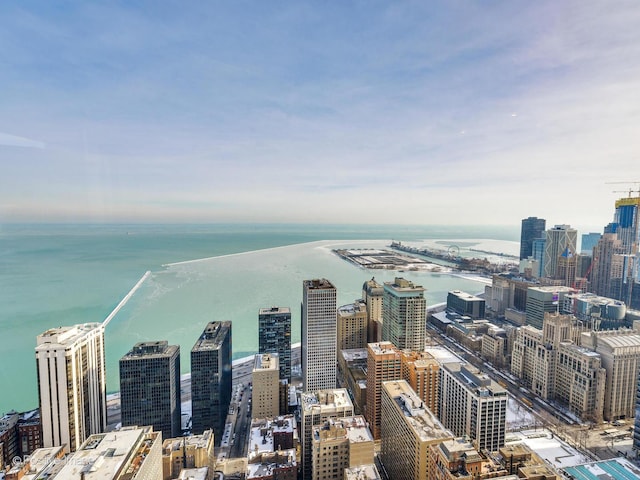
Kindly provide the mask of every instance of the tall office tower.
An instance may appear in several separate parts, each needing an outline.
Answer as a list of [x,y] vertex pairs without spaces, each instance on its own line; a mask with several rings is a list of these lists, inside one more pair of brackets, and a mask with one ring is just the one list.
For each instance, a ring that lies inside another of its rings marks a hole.
[[357,300],[353,303],[339,307],[337,311],[337,347],[338,351],[347,349],[366,348],[367,342],[367,329],[368,325],[367,316],[366,305],[363,300]]
[[104,326],[100,323],[89,323],[68,327],[52,328],[37,337],[36,356],[39,398],[42,426],[42,443],[43,447],[65,446],[65,452],[74,452],[89,435],[103,432],[106,427],[106,394],[104,336]]
[[543,271],[545,277],[552,278],[556,278],[558,259],[567,249],[574,255],[577,249],[577,231],[568,225],[557,225],[546,231],[546,236]]
[[303,391],[314,391],[326,389],[332,389],[336,387],[336,376],[337,354],[336,344],[337,340],[336,315],[336,288],[328,279],[314,279],[303,281],[302,324],[302,344],[301,349],[303,376]]
[[606,370],[606,383],[603,415],[606,420],[611,421],[621,419],[632,418],[635,413],[635,408],[637,377],[640,366],[640,336],[635,330],[612,331],[582,332],[581,344],[585,347],[594,349],[596,353],[600,354],[602,367]]
[[272,307],[270,308],[260,308],[259,313],[258,348],[260,353],[278,353],[280,369],[280,379],[291,381],[291,313],[289,307]]
[[165,438],[181,436],[180,359],[179,346],[168,345],[168,341],[138,342],[129,352],[120,359],[119,366],[120,374],[121,420],[123,426],[137,426],[148,425],[153,426],[155,431],[161,431]]
[[602,236],[600,233],[590,232],[582,235],[581,240],[581,246],[580,250],[581,254],[586,255],[592,255],[594,246],[595,247]]
[[302,447],[303,473],[303,479],[307,480],[312,478],[312,432],[313,426],[322,424],[325,420],[349,417],[354,416],[354,409],[347,389],[328,389],[316,392],[306,392],[301,395],[301,423],[302,435],[301,439]]
[[366,410],[366,417],[369,422],[372,433],[376,440],[380,439],[382,385],[383,381],[397,380],[401,379],[402,369],[400,351],[390,342],[369,343],[367,349]]
[[533,255],[533,240],[538,239],[543,237],[546,226],[546,221],[547,220],[535,217],[529,217],[522,220],[521,229],[520,256],[521,261]]
[[208,429],[214,429],[216,445],[221,439],[231,398],[232,382],[232,325],[230,321],[209,322],[191,350],[192,428],[193,434],[199,434]]
[[279,365],[277,353],[265,353],[263,354],[256,354],[254,358],[254,366],[252,372],[252,418],[275,418],[280,414],[279,395]]
[[563,308],[564,297],[569,294],[578,293],[573,288],[565,286],[541,286],[539,287],[532,287],[528,288],[526,306],[526,324],[542,329],[544,317],[545,313],[564,313]]
[[432,462],[429,447],[453,439],[453,434],[447,430],[431,411],[425,407],[422,401],[404,380],[384,382],[382,386],[382,413],[384,420],[381,433],[381,460],[388,474],[389,478],[407,480],[427,480],[435,466]]
[[604,233],[596,245],[593,249],[593,255],[591,275],[591,290],[598,295],[620,299],[618,295],[614,297],[614,278],[617,286],[620,282],[622,274],[622,255],[624,251],[622,243],[617,237],[615,233]]
[[430,410],[437,415],[438,411],[439,387],[439,371],[440,365],[433,355],[427,352],[413,352],[404,350],[401,354],[401,378],[407,381],[411,387]]
[[539,269],[536,277],[542,277],[544,274],[544,265],[546,242],[546,238],[532,240],[532,255],[533,259],[537,261]]
[[[594,251],[594,265],[593,269],[598,282],[593,285],[595,293],[624,301],[629,306],[635,309],[640,308],[640,197],[630,197],[617,200],[615,204],[614,221],[605,228],[605,233]],[[604,243],[605,237],[609,237]]]
[[362,289],[362,298],[365,302],[368,316],[368,334],[367,343],[373,343],[381,341],[382,329],[382,322],[383,286],[376,281],[374,276],[371,280],[364,282]]
[[155,432],[148,426],[143,427],[124,427],[117,431],[108,433],[90,436],[78,449],[73,456],[57,463],[59,470],[55,473],[48,472],[45,477],[57,480],[96,479],[107,480],[158,480],[163,478],[162,449],[162,438],[159,432]]
[[391,342],[400,350],[408,349],[416,351],[423,351],[425,347],[426,325],[426,301],[424,297],[424,288],[402,278],[396,277],[394,282],[384,282],[383,305],[383,331],[382,340]]
[[312,480],[332,480],[343,477],[341,473],[347,468],[365,465],[370,465],[374,463],[374,441],[364,417],[359,416],[334,419],[329,419],[319,425],[314,426],[312,432]]
[[450,429],[457,436],[468,435],[478,450],[496,451],[505,445],[506,415],[508,395],[505,389],[474,367],[468,364],[454,363],[445,363],[440,370],[440,400],[439,417],[445,427]]

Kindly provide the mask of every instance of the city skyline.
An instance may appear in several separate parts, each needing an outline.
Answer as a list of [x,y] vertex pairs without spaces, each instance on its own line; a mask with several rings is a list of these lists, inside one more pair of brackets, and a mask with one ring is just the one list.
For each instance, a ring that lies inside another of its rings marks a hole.
[[639,122],[637,83],[640,78],[640,7],[634,2],[617,2],[617,7],[576,2],[422,4],[410,2],[364,4],[333,2],[317,9],[297,2],[189,5],[188,9],[172,2],[109,6],[72,2],[62,12],[43,1],[0,6],[3,73],[0,82],[4,95],[0,126],[0,160],[5,168],[0,183],[0,221],[125,222],[257,222],[399,224],[515,224],[533,214],[552,224],[569,222],[583,233],[605,225],[611,217],[613,202],[640,181],[639,141],[633,127]]

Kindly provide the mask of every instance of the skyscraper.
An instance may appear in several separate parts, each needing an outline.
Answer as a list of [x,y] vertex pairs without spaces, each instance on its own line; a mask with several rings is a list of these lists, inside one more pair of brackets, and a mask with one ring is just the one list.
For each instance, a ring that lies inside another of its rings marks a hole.
[[594,249],[593,270],[595,274],[594,289],[596,293],[624,301],[629,306],[633,308],[640,308],[640,197],[629,197],[616,200],[615,207],[614,221],[605,228],[605,234],[598,244]]
[[338,308],[337,313],[337,351],[360,348],[366,348],[367,342],[367,334],[368,326],[366,305],[364,300],[356,300],[354,303],[345,305]]
[[231,398],[232,382],[232,337],[230,320],[221,322],[209,322],[191,350],[192,419],[192,432],[198,435],[208,429],[213,429],[216,443],[220,443]]
[[367,343],[373,343],[381,341],[382,329],[382,312],[383,290],[383,286],[377,282],[373,276],[371,280],[364,282],[362,289],[362,299],[365,301],[368,318],[368,334]]
[[440,370],[440,398],[439,417],[445,427],[449,429],[457,436],[467,435],[472,439],[476,448],[480,450],[496,451],[505,445],[506,417],[508,396],[507,391],[472,365],[452,362],[444,364]]
[[382,382],[401,379],[402,367],[400,351],[390,342],[381,342],[379,343],[369,343],[367,349],[367,366],[366,393],[367,397],[366,406],[366,417],[369,423],[374,439],[380,439]]
[[525,259],[532,256],[533,252],[532,248],[534,239],[543,238],[547,220],[535,217],[529,217],[522,220],[521,229],[520,260]]
[[65,446],[65,451],[73,452],[92,434],[102,433],[106,427],[106,397],[104,339],[104,326],[100,323],[89,323],[80,325],[50,329],[37,337],[36,358],[40,407],[42,426],[42,443],[44,447]]
[[315,391],[335,388],[336,382],[337,351],[336,346],[337,339],[336,314],[336,288],[328,279],[315,279],[303,281],[302,324],[302,346],[301,350],[303,375],[304,382],[303,387],[304,391]]
[[259,311],[258,349],[260,354],[273,353],[278,353],[280,369],[280,378],[291,382],[291,313],[289,307],[273,307],[269,308],[261,308]]
[[347,389],[327,389],[322,391],[312,392],[308,391],[303,393],[300,398],[301,406],[301,435],[303,470],[303,479],[307,480],[312,478],[312,433],[313,426],[318,425],[330,418],[334,419],[353,416],[354,414],[354,408]]
[[424,404],[405,380],[383,382],[382,387],[381,407],[384,420],[381,427],[381,449],[380,456],[389,478],[407,480],[426,480],[431,478],[432,472],[436,467],[430,453],[429,447],[453,439],[453,435]]
[[418,351],[423,351],[425,346],[426,324],[426,301],[424,297],[425,289],[421,286],[417,286],[404,278],[396,277],[394,282],[384,282],[383,307],[383,329],[382,340],[391,342],[400,350],[408,349]]
[[181,436],[180,361],[179,346],[169,345],[167,341],[139,342],[119,361],[120,375],[121,419],[123,426],[135,426],[152,425],[155,431],[162,431],[164,438]]
[[251,414],[252,418],[266,418],[273,419],[279,416],[279,365],[277,353],[265,353],[254,355],[254,364],[252,372],[252,407]]
[[567,249],[572,255],[576,253],[577,237],[577,231],[568,225],[557,225],[546,231],[546,238],[543,269],[543,277],[556,278],[558,259]]

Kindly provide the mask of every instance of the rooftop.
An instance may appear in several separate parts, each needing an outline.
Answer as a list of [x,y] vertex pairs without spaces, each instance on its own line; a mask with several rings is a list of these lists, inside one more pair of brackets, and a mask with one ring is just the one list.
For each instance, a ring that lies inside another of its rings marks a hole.
[[264,453],[269,453],[277,450],[277,445],[274,445],[273,433],[287,433],[292,434],[293,438],[297,438],[297,431],[295,423],[295,418],[292,414],[275,418],[274,420],[264,419],[254,420],[251,425],[249,436],[248,451],[248,460],[250,462],[258,456]]
[[192,468],[182,469],[178,478],[180,480],[207,480],[208,476],[208,467],[204,467],[200,468]]
[[564,472],[572,478],[582,480],[597,480],[610,479],[633,480],[640,478],[640,469],[627,460],[622,458],[617,458],[610,460],[591,463],[565,468]]
[[80,478],[87,480],[110,480],[119,475],[127,480],[133,477],[146,457],[152,444],[162,436],[159,432],[153,432],[151,427],[125,427],[119,431],[105,434],[91,435],[66,463],[57,475],[55,480],[76,480]]
[[206,449],[213,441],[213,430],[206,430],[200,435],[191,435],[183,437],[167,439],[163,441],[163,455],[167,455],[171,452],[180,450],[183,446],[183,445]]
[[221,322],[209,322],[206,326],[203,332],[192,348],[192,352],[196,351],[211,350],[215,350],[220,348],[226,338],[230,335],[231,327],[231,321],[223,321]]
[[345,349],[340,351],[342,355],[346,362],[351,362],[360,360],[360,361],[364,360],[366,364],[367,356],[368,358],[368,353],[366,348],[359,348],[355,349]]
[[344,316],[347,315],[354,315],[357,313],[362,313],[362,312],[366,313],[366,304],[363,300],[359,299],[353,303],[341,306],[337,309],[340,314]]
[[381,477],[375,465],[371,464],[369,465],[362,465],[355,467],[345,469],[344,474],[344,480],[381,480]]
[[341,389],[322,390],[317,392],[306,392],[301,395],[302,409],[307,412],[319,406],[321,410],[325,409],[328,410],[349,407],[354,407],[347,391],[345,388]]
[[303,283],[303,287],[307,289],[335,289],[335,286],[328,280],[324,278],[320,279],[305,280]]
[[327,419],[324,423],[314,426],[312,430],[313,439],[317,440],[322,437],[341,437],[349,440],[350,443],[356,443],[373,442],[373,438],[366,421],[363,416],[354,416],[335,419]]
[[382,341],[384,342],[372,343],[368,343],[368,347],[372,352],[373,354],[378,355],[388,354],[399,353],[399,351],[393,343],[388,341]]
[[291,312],[290,308],[288,307],[281,307],[273,306],[275,307],[264,308],[260,308],[259,311],[259,315],[282,314],[290,314]]
[[454,437],[452,433],[445,428],[436,417],[425,405],[405,380],[398,381],[387,381],[382,383],[383,388],[394,401],[405,417],[407,422],[422,441],[428,441],[450,439]]
[[265,353],[263,354],[256,354],[254,358],[254,364],[253,371],[268,370],[279,370],[279,357],[277,353]]
[[623,335],[601,336],[598,337],[598,345],[603,344],[608,346],[613,349],[617,348],[632,347],[640,347],[640,335],[636,334],[631,335]]
[[37,345],[36,350],[44,350],[59,347],[65,347],[70,346],[82,339],[89,333],[101,331],[104,332],[104,326],[100,323],[86,323],[70,326],[52,328],[37,336]]
[[164,340],[162,341],[140,342],[134,345],[134,347],[126,354],[122,357],[122,361],[142,359],[173,357],[175,354],[179,354],[179,346],[175,345],[168,345],[168,341]]

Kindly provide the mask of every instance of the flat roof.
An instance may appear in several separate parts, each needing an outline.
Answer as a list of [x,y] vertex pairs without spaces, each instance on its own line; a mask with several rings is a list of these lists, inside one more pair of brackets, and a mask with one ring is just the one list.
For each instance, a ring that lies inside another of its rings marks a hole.
[[86,336],[89,332],[100,330],[104,331],[104,327],[101,323],[95,322],[94,323],[76,324],[78,325],[52,328],[47,330],[37,337],[37,345],[36,350],[45,350],[50,349],[55,346],[64,347],[72,345]]
[[422,441],[428,441],[454,438],[453,433],[446,429],[432,412],[426,407],[422,401],[405,380],[382,382],[383,389],[385,389],[404,415],[407,422]]
[[391,342],[387,341],[382,342],[370,343],[369,342],[368,347],[373,353],[377,355],[398,353],[399,354],[400,352],[395,345]]
[[355,349],[347,349],[341,350],[341,354],[346,361],[350,362],[358,360],[366,360],[368,356],[367,348],[357,348]]
[[211,350],[219,349],[229,334],[231,329],[231,321],[222,321],[218,322],[209,322],[192,348],[192,352],[196,351]]
[[275,307],[264,308],[260,308],[259,310],[259,314],[261,315],[265,315],[274,314],[272,315],[281,314],[290,314],[291,310],[290,311],[290,307],[281,307],[273,306]]
[[198,448],[206,448],[213,440],[213,430],[209,430],[205,430],[201,435],[190,435],[185,437],[171,438],[163,441],[163,455],[166,455],[173,451],[181,450],[184,444]]
[[126,354],[121,359],[121,361],[125,361],[156,358],[170,358],[179,353],[179,346],[175,345],[168,345],[167,340],[160,341],[140,342],[134,345],[134,347]]
[[640,476],[640,468],[639,468],[627,460],[622,458],[616,458],[609,460],[579,465],[565,468],[564,471],[570,478],[578,480],[601,480],[605,479],[628,480],[637,480]]
[[254,358],[254,362],[253,371],[272,370],[279,370],[279,355],[276,353],[265,353],[263,354],[256,354]]
[[[125,474],[124,467],[130,464],[140,466],[144,460],[151,443],[160,437],[160,432],[153,432],[151,427],[135,428],[125,428],[118,431],[104,434],[91,435],[65,464],[56,477],[57,480],[76,480],[82,477],[86,480],[111,480],[117,475]],[[131,458],[139,455],[141,462],[132,462]],[[143,439],[148,435],[152,435],[150,439]]]
[[[316,440],[322,431],[341,432],[344,438],[348,439],[350,443],[358,443],[373,442],[374,440],[364,416],[353,416],[327,420],[321,424],[314,425],[312,429],[312,435]],[[328,437],[336,438],[333,433]]]
[[578,465],[588,462],[590,459],[579,451],[562,441],[550,431],[542,429],[536,430],[528,430],[516,432],[508,432],[505,438],[505,447],[509,447],[515,444],[523,444],[527,446],[543,460],[549,465],[557,469]]
[[251,425],[248,444],[248,459],[250,463],[256,457],[264,453],[274,452],[277,448],[274,444],[273,433],[289,433],[295,437],[297,432],[295,418],[292,414],[275,418],[274,420],[264,419],[254,420]]
[[323,390],[316,392],[305,392],[301,394],[302,410],[308,411],[319,405],[321,410],[325,409],[328,410],[346,407],[353,407],[353,405],[346,389],[342,388],[343,389],[335,389]]
[[346,468],[344,472],[344,480],[381,480],[381,477],[375,465],[371,464],[366,465],[362,465],[350,468]]

